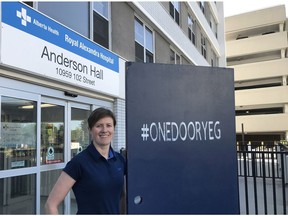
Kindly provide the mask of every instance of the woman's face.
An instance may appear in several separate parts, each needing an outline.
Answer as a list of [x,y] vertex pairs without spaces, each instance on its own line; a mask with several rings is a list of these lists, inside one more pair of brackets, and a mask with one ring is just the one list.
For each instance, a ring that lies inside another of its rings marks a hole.
[[114,128],[113,119],[110,117],[104,117],[95,123],[95,125],[91,128],[90,132],[92,136],[93,140],[96,145],[103,146],[110,145],[111,142],[113,138],[114,132]]

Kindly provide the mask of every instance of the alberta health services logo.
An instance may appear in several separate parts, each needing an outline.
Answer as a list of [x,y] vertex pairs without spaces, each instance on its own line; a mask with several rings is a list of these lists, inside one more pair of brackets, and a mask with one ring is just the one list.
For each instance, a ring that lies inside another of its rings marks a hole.
[[221,125],[220,121],[191,121],[189,122],[183,122],[179,123],[173,122],[153,122],[149,124],[145,123],[142,125],[141,132],[142,141],[147,141],[151,140],[152,142],[161,141],[167,142],[184,141],[188,140],[189,141],[196,141],[217,140],[221,139]]
[[27,10],[23,8],[21,8],[21,11],[16,10],[18,11],[16,11],[16,16],[21,19],[21,23],[23,26],[27,26],[27,22],[30,23],[31,23],[31,17],[27,15]]
[[21,24],[26,27],[27,27],[28,23],[32,23],[32,24],[37,26],[38,27],[47,31],[58,36],[59,36],[59,31],[55,29],[54,29],[48,25],[48,26],[45,24],[40,22],[36,19],[33,19],[33,22],[31,16],[27,15],[27,10],[25,8],[21,8],[21,11],[17,10],[16,11],[16,16],[21,19]]

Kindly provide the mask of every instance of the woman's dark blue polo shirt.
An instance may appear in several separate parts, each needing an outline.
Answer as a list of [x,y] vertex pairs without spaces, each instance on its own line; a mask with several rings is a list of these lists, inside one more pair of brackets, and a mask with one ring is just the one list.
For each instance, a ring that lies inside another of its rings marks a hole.
[[120,199],[123,191],[125,168],[125,161],[122,155],[116,152],[110,147],[110,155],[107,161],[96,149],[92,142],[87,148],[69,161],[63,170],[76,181],[72,188],[76,198],[78,209],[77,214],[120,214]]

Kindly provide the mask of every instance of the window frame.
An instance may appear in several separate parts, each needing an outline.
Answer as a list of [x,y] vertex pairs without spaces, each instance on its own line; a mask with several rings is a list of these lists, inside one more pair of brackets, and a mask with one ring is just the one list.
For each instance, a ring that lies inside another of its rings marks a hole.
[[[110,49],[112,45],[111,26],[111,2],[92,2],[94,1],[90,2],[90,39],[94,42],[106,48],[106,49]],[[94,39],[94,12],[98,14],[98,16],[106,20],[107,20],[108,25],[107,28],[108,29],[107,36],[108,34],[107,38],[108,42],[107,43],[107,47],[106,47],[99,43],[95,40]],[[107,3],[107,17],[99,12],[99,11],[94,8],[94,3]]]
[[[195,20],[193,20],[191,15],[189,13],[188,16],[188,37],[191,42],[196,46],[196,34],[194,30],[195,26]],[[189,24],[191,21],[191,25]]]
[[205,1],[199,1],[199,5],[200,9],[205,16]]
[[218,25],[215,20],[213,16],[211,16],[209,23],[211,29],[213,33],[214,33],[216,38],[218,38],[218,32],[217,34],[218,30]]
[[203,34],[201,34],[201,54],[206,60],[207,56],[207,41],[205,40],[207,40]]
[[[169,54],[170,58],[170,64],[177,64],[181,65],[182,63],[182,59],[180,54],[171,47],[170,48],[170,56]],[[174,62],[172,62],[172,58],[171,60],[172,55],[171,55],[173,52],[173,56]],[[178,63],[178,58],[176,57],[179,57],[179,61]]]
[[[135,61],[143,62],[147,63],[147,60],[150,59],[149,63],[153,63],[155,62],[155,48],[154,35],[154,31],[142,20],[139,17],[135,16],[134,17],[134,33],[135,53]],[[137,23],[141,26],[142,30],[140,33],[135,30],[137,30],[136,25]],[[137,55],[137,47],[139,51],[141,51],[140,48],[142,48],[142,53],[141,55]],[[148,35],[151,35],[151,39],[148,41],[148,40],[147,33],[151,33]],[[141,38],[143,38],[143,41],[137,39],[140,38],[135,36],[140,35]],[[150,40],[152,44],[148,45],[148,42],[150,42]]]
[[171,16],[178,25],[180,25],[180,2],[178,1],[170,1],[169,4],[169,8],[170,14]]

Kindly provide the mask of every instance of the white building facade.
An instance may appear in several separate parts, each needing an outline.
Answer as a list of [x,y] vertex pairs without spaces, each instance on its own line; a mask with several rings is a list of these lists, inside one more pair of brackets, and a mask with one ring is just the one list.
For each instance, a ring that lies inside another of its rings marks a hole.
[[288,68],[287,47],[288,49],[287,30],[287,17],[284,4],[274,7],[228,17],[225,20],[225,24],[227,67],[234,67],[235,77],[235,91],[236,119],[237,141],[242,142],[241,134],[244,132],[245,138],[245,142],[250,142],[256,146],[277,143],[288,140],[288,88],[287,84]]

